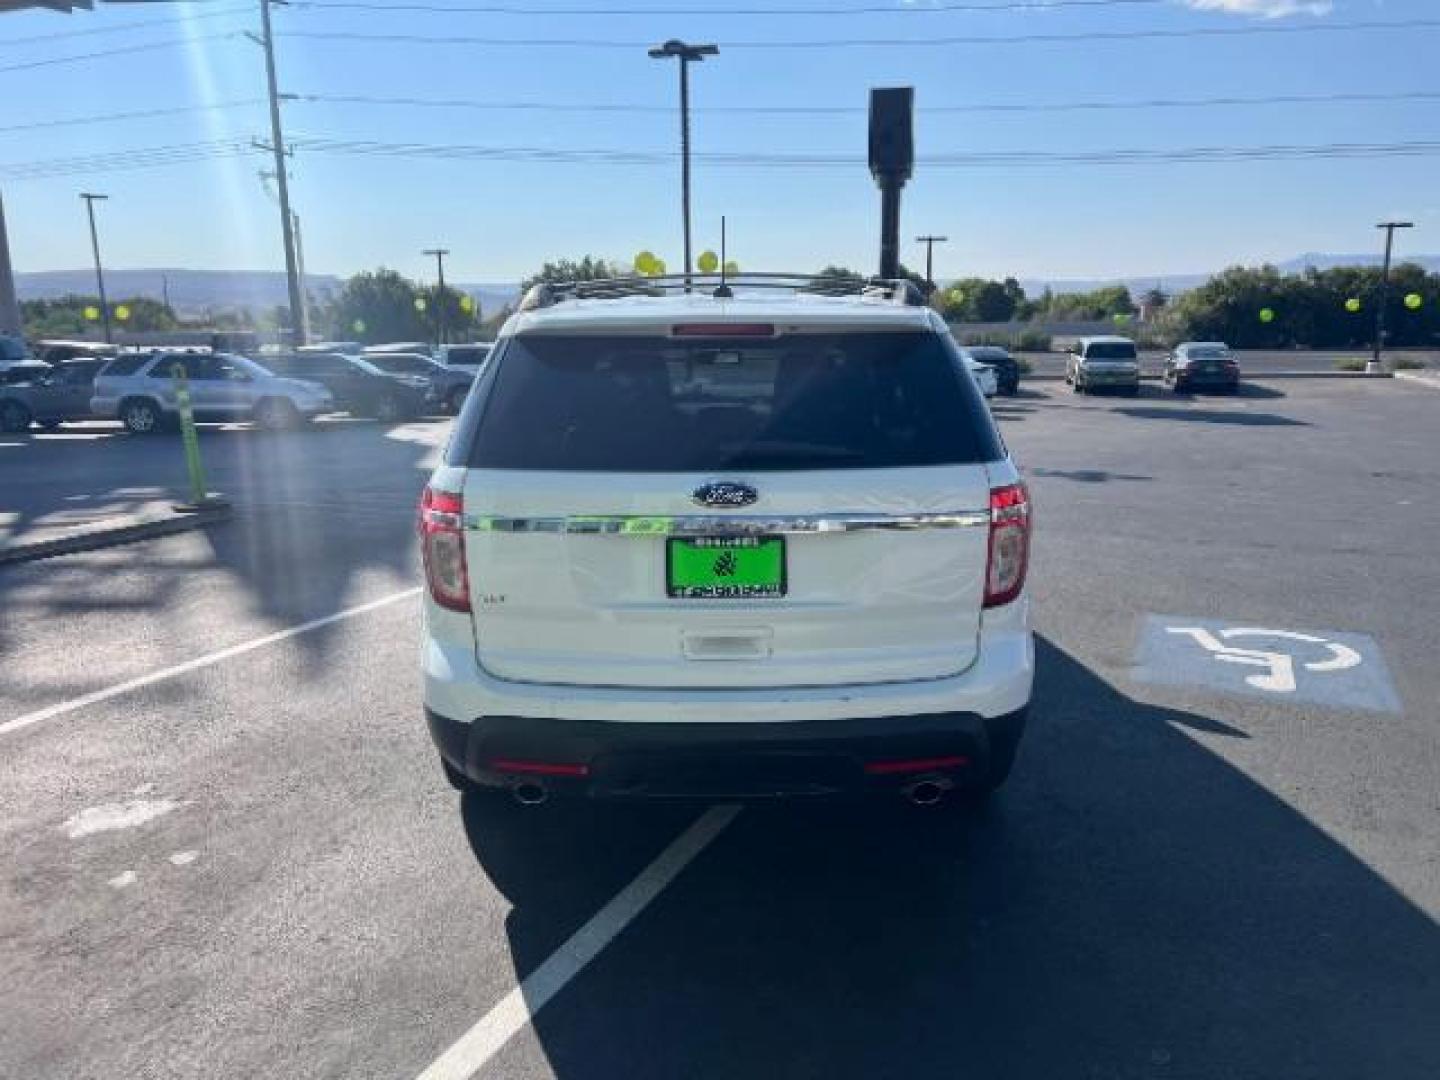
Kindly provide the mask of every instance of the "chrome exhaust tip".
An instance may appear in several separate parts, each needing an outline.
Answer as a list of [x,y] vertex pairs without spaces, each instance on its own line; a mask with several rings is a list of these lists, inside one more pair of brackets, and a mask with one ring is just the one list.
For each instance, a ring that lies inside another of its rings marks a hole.
[[948,778],[927,776],[916,779],[905,786],[902,790],[905,798],[913,805],[923,807],[932,807],[941,803],[949,789],[955,785]]
[[549,791],[544,785],[531,781],[526,781],[513,785],[512,794],[517,803],[526,806],[537,806],[547,802],[549,795]]

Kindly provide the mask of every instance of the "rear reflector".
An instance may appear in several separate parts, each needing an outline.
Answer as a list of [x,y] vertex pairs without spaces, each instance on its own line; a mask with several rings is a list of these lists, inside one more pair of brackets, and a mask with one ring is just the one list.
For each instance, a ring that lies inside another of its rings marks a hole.
[[537,775],[582,777],[589,774],[589,766],[585,764],[532,761],[511,759],[496,759],[489,762],[490,769],[501,772]]
[[870,762],[864,765],[864,772],[873,775],[887,775],[922,772],[968,766],[971,760],[967,757],[959,755],[941,757]]
[[775,328],[773,324],[746,323],[691,323],[672,325],[672,336],[679,337],[775,337]]

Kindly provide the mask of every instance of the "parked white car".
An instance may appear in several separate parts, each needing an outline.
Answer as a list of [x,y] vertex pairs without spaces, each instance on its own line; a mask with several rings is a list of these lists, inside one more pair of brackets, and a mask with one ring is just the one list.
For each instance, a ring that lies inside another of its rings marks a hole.
[[1030,539],[1030,498],[944,323],[900,286],[839,297],[745,285],[733,280],[734,298],[670,291],[663,278],[621,283],[536,287],[501,332],[475,407],[464,411],[421,500],[419,520],[426,579],[422,657],[425,713],[449,780],[461,790],[507,789],[523,803],[541,802],[553,792],[601,796],[805,796],[879,790],[934,804],[955,787],[982,794],[1003,782],[1014,760],[1031,695],[1034,655],[1025,587]]

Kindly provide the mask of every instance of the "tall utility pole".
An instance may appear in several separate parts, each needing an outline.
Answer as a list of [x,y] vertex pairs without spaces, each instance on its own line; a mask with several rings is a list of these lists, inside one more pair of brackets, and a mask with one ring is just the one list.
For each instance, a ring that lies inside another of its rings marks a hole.
[[302,233],[299,215],[292,213],[292,223],[297,271],[300,289],[301,303],[297,325],[302,343],[308,344],[311,339],[310,314],[308,308],[308,290],[306,284],[306,277]]
[[0,200],[0,335],[21,336],[23,328],[21,316],[17,298],[4,217],[3,200]]
[[438,291],[436,303],[437,337],[437,347],[446,344],[445,299],[444,257],[450,253],[448,249],[424,249],[423,254],[435,257],[437,265]]
[[104,341],[109,344],[112,340],[110,313],[105,288],[94,210],[94,202],[98,200],[107,200],[109,195],[92,193],[81,193],[80,197],[86,202],[99,301],[103,323]]
[[948,237],[933,235],[916,236],[916,242],[926,244],[926,269],[927,299],[934,293],[936,288],[933,273],[933,248],[936,243],[948,242]]
[[1395,229],[1406,229],[1414,227],[1412,222],[1394,221],[1381,222],[1376,227],[1386,231],[1386,235],[1381,284],[1376,314],[1376,326],[1374,348],[1372,361],[1367,366],[1367,371],[1374,372],[1383,371],[1382,356],[1385,334],[1385,314],[1388,301],[1389,281],[1394,235]]
[[171,303],[168,285],[168,274],[162,274],[162,295],[164,308],[171,309]]
[[304,317],[304,300],[299,279],[285,159],[286,153],[281,123],[270,9],[271,4],[285,0],[260,0],[262,27],[261,43],[265,56],[271,130],[271,149],[274,155],[290,305],[293,345],[305,344],[301,328]]
[[692,256],[690,193],[690,141],[688,67],[690,63],[702,61],[706,56],[718,55],[719,49],[715,44],[691,45],[677,39],[672,39],[648,51],[649,57],[657,59],[679,58],[682,176],[682,206],[685,285],[688,292],[691,284]]

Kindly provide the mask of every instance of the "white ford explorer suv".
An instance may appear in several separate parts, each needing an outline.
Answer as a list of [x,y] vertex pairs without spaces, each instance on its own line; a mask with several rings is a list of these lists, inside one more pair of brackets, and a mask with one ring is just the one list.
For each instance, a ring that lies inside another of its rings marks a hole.
[[460,790],[499,788],[530,804],[554,795],[743,797],[816,796],[887,790],[928,805],[955,789],[982,794],[1001,784],[1013,765],[1031,694],[1034,658],[1025,587],[1031,525],[1028,495],[945,323],[903,283],[871,283],[848,296],[800,279],[695,277],[689,294],[673,278],[536,286],[505,326],[420,502],[419,527],[427,582],[422,653],[425,713],[447,777]]

